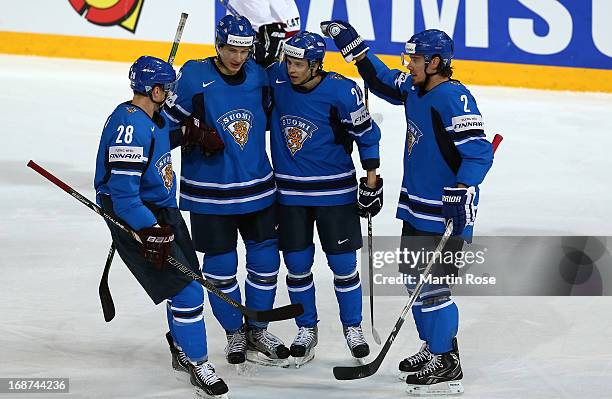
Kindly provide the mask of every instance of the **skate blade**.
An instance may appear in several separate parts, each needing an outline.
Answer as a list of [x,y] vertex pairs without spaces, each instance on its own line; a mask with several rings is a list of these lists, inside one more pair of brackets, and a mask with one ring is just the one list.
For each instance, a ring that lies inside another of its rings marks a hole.
[[205,391],[198,387],[194,387],[194,394],[193,398],[196,399],[229,399],[229,394],[227,393],[219,395],[210,395],[205,392]]
[[294,358],[295,362],[295,368],[297,369],[313,360],[315,356],[314,350],[311,350],[310,353],[303,357],[296,357]]
[[448,395],[458,395],[463,393],[464,389],[461,381],[449,381],[430,385],[414,385],[410,384],[406,391],[409,395],[416,396]]
[[288,359],[276,359],[270,358],[261,352],[248,350],[247,353],[246,360],[252,363],[270,367],[277,367],[286,368],[290,367]]

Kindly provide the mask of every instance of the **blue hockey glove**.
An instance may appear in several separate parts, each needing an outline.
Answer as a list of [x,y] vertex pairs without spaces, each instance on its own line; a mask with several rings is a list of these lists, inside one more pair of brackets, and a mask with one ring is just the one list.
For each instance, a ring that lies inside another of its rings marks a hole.
[[377,176],[376,188],[371,188],[366,185],[367,177],[361,177],[359,187],[358,210],[358,214],[362,217],[367,217],[369,213],[373,217],[379,213],[383,205],[383,179],[379,176]]
[[475,218],[475,214],[474,203],[476,192],[474,187],[462,188],[457,188],[445,187],[442,199],[442,213],[445,219],[453,221],[453,235],[461,235],[467,225],[473,225]]
[[331,37],[343,56],[346,62],[352,62],[355,58],[369,50],[369,48],[353,27],[349,23],[339,20],[335,20],[333,21],[325,21],[321,22],[321,29],[324,35]]

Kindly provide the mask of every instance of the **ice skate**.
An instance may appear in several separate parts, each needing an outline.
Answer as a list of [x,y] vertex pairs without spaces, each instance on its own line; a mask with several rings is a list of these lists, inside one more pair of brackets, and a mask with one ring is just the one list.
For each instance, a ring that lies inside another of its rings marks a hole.
[[433,356],[429,349],[428,343],[424,342],[418,352],[406,358],[400,362],[399,367],[399,371],[398,378],[403,381],[405,381],[407,376],[415,373],[422,369],[432,358]]
[[264,328],[250,327],[247,333],[247,360],[254,363],[262,365],[289,368],[289,363],[288,358],[290,354],[289,350],[280,339],[269,332]]
[[299,368],[313,359],[315,355],[315,351],[314,349],[318,342],[318,330],[317,325],[313,327],[299,327],[298,333],[290,347],[290,353],[293,358],[294,356],[295,363],[295,367]]
[[366,358],[370,352],[369,346],[365,340],[361,325],[353,327],[343,327],[343,332],[348,346],[350,350],[352,356],[361,364],[365,364]]
[[172,358],[172,367],[175,373],[175,377],[179,380],[185,380],[189,374],[190,363],[185,354],[174,342],[174,340],[170,332],[166,333],[166,338],[168,342]]
[[199,362],[196,364],[190,363],[191,384],[195,387],[194,399],[208,399],[212,398],[217,399],[228,399],[228,388],[224,381],[216,375],[214,367],[211,363],[205,362]]
[[433,354],[431,360],[419,371],[406,377],[406,383],[408,384],[407,393],[411,395],[420,396],[443,395],[454,395],[463,393],[464,389],[461,380],[463,377],[456,340],[455,338],[454,343],[454,349],[449,352],[441,354]]
[[226,337],[228,342],[225,348],[226,359],[229,364],[239,365],[244,363],[246,359],[247,344],[246,341],[246,325],[243,325],[240,329],[232,333],[226,333]]

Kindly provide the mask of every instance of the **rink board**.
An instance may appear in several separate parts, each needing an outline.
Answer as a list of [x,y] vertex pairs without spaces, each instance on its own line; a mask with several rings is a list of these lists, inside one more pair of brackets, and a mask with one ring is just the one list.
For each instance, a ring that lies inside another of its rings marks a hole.
[[[399,66],[399,54],[403,51],[405,41],[418,31],[433,28],[442,29],[454,39],[456,77],[468,84],[492,85],[563,90],[612,92],[612,25],[608,22],[612,11],[612,2],[605,0],[509,0],[505,1],[481,0],[298,0],[301,29],[318,32],[321,20],[340,19],[349,21],[366,41],[369,47],[391,67]],[[17,2],[3,10],[3,18],[0,22],[0,53],[130,62],[144,53],[166,58],[181,11],[189,14],[177,60],[177,66],[189,58],[201,58],[214,54],[214,25],[227,12],[217,0],[164,2],[148,0],[31,0],[27,2]],[[356,77],[356,68],[343,62],[337,53],[331,52],[326,60],[326,68]],[[336,50],[332,41],[327,39],[328,50]]]
[[[533,88],[559,90],[612,92],[612,70],[541,65],[513,64],[500,62],[455,60],[456,78],[468,84]],[[49,57],[74,58],[123,62],[131,62],[144,53],[164,58],[171,46],[170,42],[91,37],[13,32],[0,32],[0,53],[24,55],[35,55]],[[215,54],[214,46],[209,44],[182,43],[175,62],[180,65],[189,59],[204,58]],[[338,52],[328,52],[325,61],[325,68],[353,77],[357,77],[357,71],[353,64],[346,64]],[[380,55],[381,59],[391,68],[401,68],[399,56]]]

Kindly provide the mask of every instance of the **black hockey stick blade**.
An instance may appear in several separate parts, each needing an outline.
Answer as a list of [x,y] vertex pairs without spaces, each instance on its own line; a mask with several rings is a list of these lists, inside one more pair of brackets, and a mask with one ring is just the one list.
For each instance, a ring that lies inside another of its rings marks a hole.
[[292,319],[304,313],[304,309],[302,304],[290,304],[284,306],[268,310],[264,310],[254,311],[248,309],[243,312],[248,318],[256,321],[265,322],[269,322],[285,320]]
[[365,378],[370,376],[374,374],[378,369],[381,363],[374,364],[376,361],[368,364],[357,366],[352,367],[348,366],[334,366],[333,371],[334,377],[338,380],[351,380]]
[[115,316],[115,309],[113,300],[110,291],[108,283],[108,278],[110,267],[111,266],[115,251],[114,243],[111,243],[111,245],[101,279],[99,287],[99,294],[101,302],[104,318],[106,322],[110,322]]

